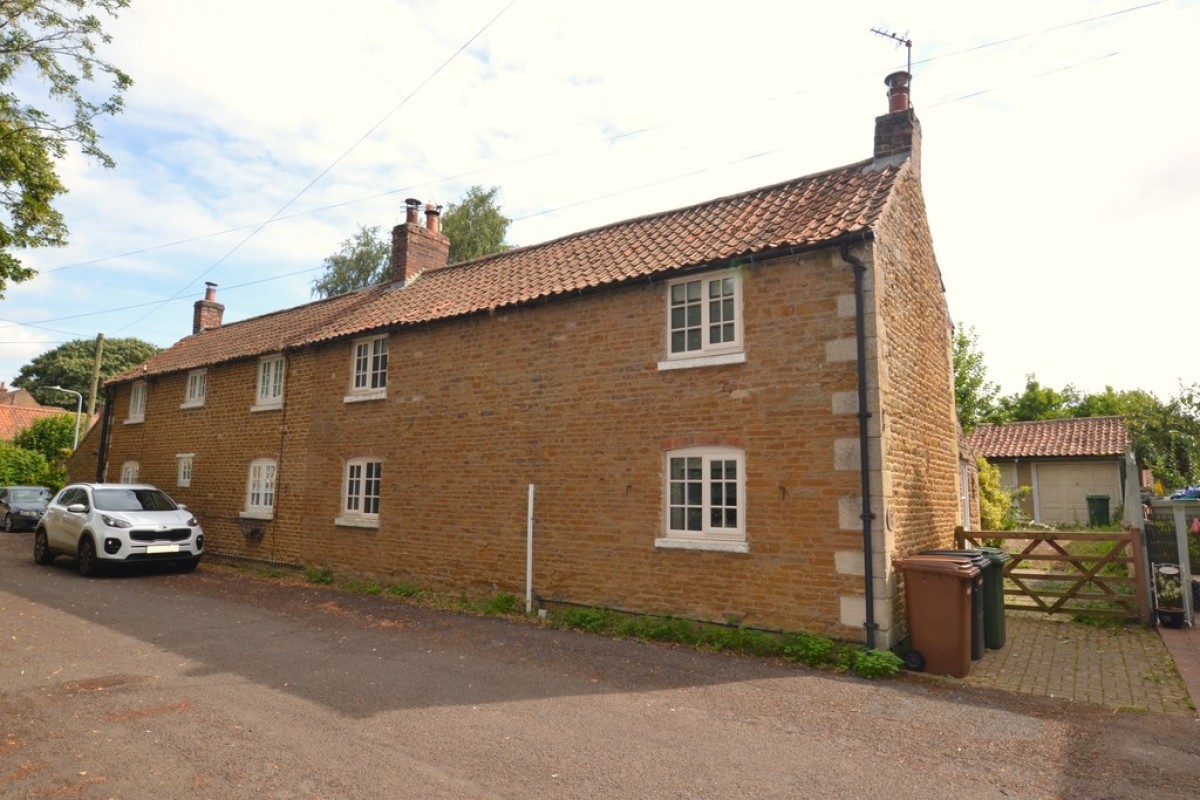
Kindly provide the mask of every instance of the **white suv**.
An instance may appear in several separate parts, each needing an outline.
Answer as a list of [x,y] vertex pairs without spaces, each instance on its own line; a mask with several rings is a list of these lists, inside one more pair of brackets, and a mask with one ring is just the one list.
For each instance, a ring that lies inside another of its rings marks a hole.
[[191,571],[198,565],[203,549],[203,532],[195,517],[163,492],[149,484],[73,484],[64,488],[48,506],[36,529],[34,544],[34,561],[47,566],[60,554],[76,557],[80,574],[89,577],[97,574],[106,562],[174,561],[182,571]]

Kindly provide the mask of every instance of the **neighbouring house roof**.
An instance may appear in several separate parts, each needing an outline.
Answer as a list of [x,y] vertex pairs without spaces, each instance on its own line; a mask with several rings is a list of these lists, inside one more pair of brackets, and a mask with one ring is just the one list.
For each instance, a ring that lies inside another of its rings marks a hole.
[[32,425],[36,420],[44,417],[67,413],[63,409],[55,407],[35,407],[11,405],[0,405],[0,441],[12,441],[18,433]]
[[1131,437],[1120,416],[1098,417],[1019,422],[1000,425],[986,424],[979,425],[968,438],[976,453],[986,458],[1085,457],[1121,455],[1131,449]]
[[27,390],[19,388],[15,389],[7,387],[3,382],[0,382],[0,405],[21,406],[35,408],[41,408],[42,406]]
[[901,166],[874,167],[867,161],[683,208],[624,221],[471,261],[428,270],[406,286],[385,284],[218,327],[187,337],[143,364],[111,379],[113,383],[225,362],[397,326],[418,324],[509,307],[681,269],[746,258],[787,248],[816,246],[869,230],[882,215]]

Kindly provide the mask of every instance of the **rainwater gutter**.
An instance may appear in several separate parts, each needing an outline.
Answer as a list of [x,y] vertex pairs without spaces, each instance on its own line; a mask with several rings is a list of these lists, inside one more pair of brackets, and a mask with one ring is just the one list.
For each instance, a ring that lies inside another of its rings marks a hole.
[[[874,615],[873,555],[872,526],[875,516],[871,510],[871,492],[868,426],[871,415],[868,410],[864,282],[866,268],[862,260],[850,251],[850,241],[843,241],[840,247],[841,256],[853,269],[855,285],[855,324],[857,367],[857,395],[859,430],[860,464],[862,504],[861,509],[865,594],[865,617],[866,645],[868,649],[874,649],[877,626]],[[873,238],[868,230],[858,241],[866,241]]]

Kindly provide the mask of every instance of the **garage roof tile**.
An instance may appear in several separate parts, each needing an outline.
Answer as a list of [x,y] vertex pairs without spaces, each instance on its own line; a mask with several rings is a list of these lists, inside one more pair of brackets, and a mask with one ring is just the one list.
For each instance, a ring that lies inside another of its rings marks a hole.
[[1098,417],[1019,422],[1000,425],[980,424],[969,437],[969,442],[977,454],[986,458],[1019,458],[1042,457],[1099,456],[1119,455],[1131,448],[1131,440],[1128,430],[1119,416]]

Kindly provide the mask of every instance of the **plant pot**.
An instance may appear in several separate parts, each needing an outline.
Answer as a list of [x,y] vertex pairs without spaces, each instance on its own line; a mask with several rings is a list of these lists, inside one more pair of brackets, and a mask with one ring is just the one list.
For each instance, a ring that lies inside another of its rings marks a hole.
[[1157,613],[1159,625],[1168,628],[1177,629],[1183,627],[1184,621],[1184,610],[1160,610]]

